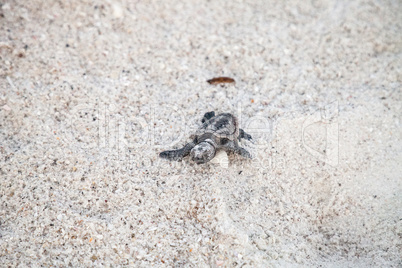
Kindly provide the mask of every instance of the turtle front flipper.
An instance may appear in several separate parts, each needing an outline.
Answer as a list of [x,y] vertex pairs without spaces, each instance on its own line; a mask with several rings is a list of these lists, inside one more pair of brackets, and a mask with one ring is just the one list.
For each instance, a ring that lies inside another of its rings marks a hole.
[[252,157],[250,153],[245,149],[239,146],[238,146],[237,142],[230,141],[221,146],[221,148],[222,148],[232,152],[240,155],[246,158],[252,159]]
[[245,139],[249,141],[252,141],[252,137],[242,129],[239,129],[239,133],[238,140],[240,141],[241,139]]
[[191,149],[195,146],[194,142],[189,142],[191,143],[186,144],[183,148],[175,150],[170,150],[161,152],[159,155],[162,158],[171,160],[180,161],[186,156],[190,154]]
[[203,119],[202,118],[202,123],[204,123],[210,119],[214,117],[215,117],[215,113],[216,112],[213,111],[205,113]]

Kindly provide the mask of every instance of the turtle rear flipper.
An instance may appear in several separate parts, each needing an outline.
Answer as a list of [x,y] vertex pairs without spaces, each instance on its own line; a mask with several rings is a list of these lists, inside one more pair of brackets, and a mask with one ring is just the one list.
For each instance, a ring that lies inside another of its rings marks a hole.
[[161,152],[159,155],[162,158],[171,160],[180,161],[186,156],[189,155],[191,150],[195,145],[193,142],[189,142],[191,143],[186,144],[183,148],[175,150],[170,150]]
[[213,117],[215,117],[215,113],[216,112],[213,111],[205,113],[203,119],[202,118],[202,123],[204,123]]

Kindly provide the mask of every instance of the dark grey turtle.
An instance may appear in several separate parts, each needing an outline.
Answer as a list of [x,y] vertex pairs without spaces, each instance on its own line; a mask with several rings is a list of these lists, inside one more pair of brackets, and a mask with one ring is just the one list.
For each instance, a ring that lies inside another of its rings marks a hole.
[[249,152],[243,148],[239,146],[238,141],[243,138],[251,141],[252,137],[241,129],[239,129],[239,124],[236,117],[229,113],[223,113],[216,116],[214,110],[205,114],[202,120],[202,125],[192,137],[193,141],[185,145],[183,148],[175,150],[164,151],[160,153],[160,157],[172,160],[180,161],[185,156],[190,155],[193,161],[199,164],[205,163],[213,159],[219,149],[221,149],[239,154],[247,158],[252,158]]

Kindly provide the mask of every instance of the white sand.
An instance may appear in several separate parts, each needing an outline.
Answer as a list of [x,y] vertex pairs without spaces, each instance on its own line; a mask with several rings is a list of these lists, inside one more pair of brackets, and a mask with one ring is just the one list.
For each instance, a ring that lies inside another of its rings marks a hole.
[[[170,1],[131,1],[98,3],[75,1],[7,1],[2,1],[0,23],[0,266],[121,266],[176,266],[197,267],[214,266],[237,267],[298,266],[309,267],[400,267],[402,199],[401,75],[402,6],[399,1],[321,1],[316,3],[269,1]],[[197,166],[187,160],[173,163],[157,158],[161,150],[181,147],[200,122],[202,115],[211,110],[234,113],[241,117],[241,125],[254,136],[256,143],[242,143],[255,157],[252,162],[230,154],[228,167],[214,163]],[[236,78],[236,84],[223,87],[208,85],[205,80],[222,75]]]

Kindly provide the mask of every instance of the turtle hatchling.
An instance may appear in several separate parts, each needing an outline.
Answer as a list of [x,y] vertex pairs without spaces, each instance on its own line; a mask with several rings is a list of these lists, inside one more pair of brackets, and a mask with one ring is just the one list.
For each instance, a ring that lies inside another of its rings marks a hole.
[[239,145],[238,141],[239,141],[243,138],[251,141],[252,137],[243,130],[239,128],[239,123],[237,118],[233,115],[229,113],[223,113],[216,116],[214,110],[205,114],[202,120],[202,125],[192,137],[193,141],[187,144],[182,149],[164,151],[160,153],[159,157],[179,161],[190,154],[191,159],[198,164],[206,163],[215,157],[217,151],[221,149],[227,151],[236,153],[247,158],[252,158],[250,153]]

